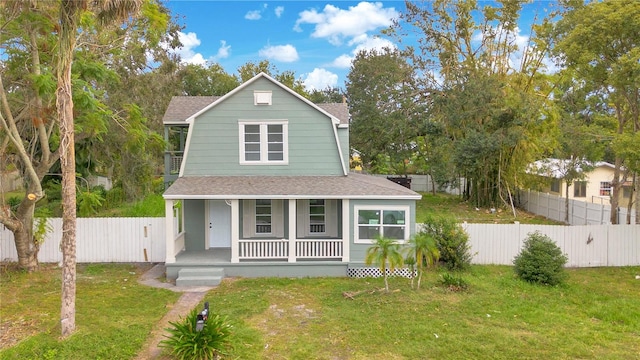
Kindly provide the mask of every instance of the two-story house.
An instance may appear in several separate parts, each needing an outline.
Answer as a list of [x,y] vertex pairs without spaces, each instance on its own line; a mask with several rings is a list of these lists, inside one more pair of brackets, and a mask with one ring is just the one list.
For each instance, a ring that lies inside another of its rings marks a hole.
[[184,139],[185,147],[177,177],[164,193],[166,208],[166,260],[167,278],[176,279],[177,285],[198,284],[215,284],[223,276],[259,277],[264,276],[345,276],[371,270],[364,267],[364,253],[378,234],[404,242],[415,232],[415,201],[421,198],[420,194],[383,178],[349,172],[349,116],[346,104],[314,104],[262,72],[223,97],[181,97],[173,99],[164,118],[166,126],[189,126]]

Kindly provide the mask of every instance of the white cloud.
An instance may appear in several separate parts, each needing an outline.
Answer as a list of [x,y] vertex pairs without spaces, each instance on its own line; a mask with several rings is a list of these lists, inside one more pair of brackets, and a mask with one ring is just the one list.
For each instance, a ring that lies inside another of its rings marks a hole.
[[197,64],[201,65],[206,63],[205,59],[200,53],[196,53],[193,49],[197,47],[201,44],[201,41],[197,38],[197,34],[192,32],[186,33],[178,32],[179,39],[182,45],[181,47],[176,49],[175,53],[179,55],[182,63]]
[[303,82],[307,90],[314,90],[312,89],[320,90],[324,89],[328,87],[336,87],[338,80],[338,75],[335,74],[325,69],[321,68],[315,68],[310,74],[309,72]]
[[341,55],[333,61],[331,65],[340,68],[349,68],[356,54],[361,51],[376,50],[381,50],[384,48],[396,49],[396,45],[389,40],[377,37],[371,37],[365,34],[363,34],[352,39],[349,43],[350,46],[356,46],[350,55],[345,54]]
[[398,17],[399,13],[393,8],[384,8],[382,3],[378,2],[374,3],[365,2],[361,2],[355,6],[351,6],[346,10],[341,9],[329,4],[319,13],[316,9],[301,11],[293,29],[297,31],[302,31],[300,24],[315,24],[314,32],[310,36],[317,38],[326,38],[332,45],[339,45],[343,42],[345,38],[352,38],[366,34],[366,32],[375,30],[381,27],[387,27],[392,24],[392,20]]
[[279,19],[284,11],[284,7],[283,6],[280,6],[276,7],[274,11],[276,16],[277,16]]
[[262,15],[260,10],[254,10],[246,13],[244,18],[248,20],[257,20],[261,19]]
[[214,60],[228,58],[230,54],[231,46],[227,44],[225,40],[220,40],[221,45],[216,54],[213,58]]
[[259,55],[268,59],[271,59],[283,62],[293,62],[299,59],[297,51],[295,47],[289,44],[286,45],[268,46],[264,48],[259,51]]

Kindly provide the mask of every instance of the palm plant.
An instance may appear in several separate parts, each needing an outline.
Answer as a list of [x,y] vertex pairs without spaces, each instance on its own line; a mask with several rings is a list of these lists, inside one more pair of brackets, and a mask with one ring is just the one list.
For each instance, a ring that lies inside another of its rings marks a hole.
[[417,289],[420,289],[421,279],[424,272],[429,268],[437,264],[439,260],[440,254],[435,240],[431,235],[421,232],[412,237],[408,242],[408,250],[407,259],[411,259],[415,263],[415,267],[418,273],[417,285]]
[[385,291],[389,292],[387,269],[391,272],[403,265],[403,258],[400,250],[400,246],[395,239],[393,239],[378,235],[375,240],[372,246],[367,249],[365,257],[365,261],[366,265],[376,264],[382,273],[384,278],[385,286]]

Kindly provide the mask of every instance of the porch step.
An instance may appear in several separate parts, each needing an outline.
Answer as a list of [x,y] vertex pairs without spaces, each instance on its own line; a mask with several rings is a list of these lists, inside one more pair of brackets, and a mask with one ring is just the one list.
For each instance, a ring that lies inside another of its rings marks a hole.
[[218,286],[224,277],[224,268],[204,267],[199,267],[197,268],[183,268],[178,271],[178,276],[176,280],[176,286]]

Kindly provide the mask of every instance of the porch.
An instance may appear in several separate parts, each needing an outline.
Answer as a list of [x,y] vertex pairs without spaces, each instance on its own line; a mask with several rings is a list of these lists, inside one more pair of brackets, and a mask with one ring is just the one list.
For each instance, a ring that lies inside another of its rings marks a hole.
[[[273,247],[271,242],[261,243],[255,242],[250,245],[251,251],[256,251],[236,262],[231,262],[231,248],[213,248],[197,251],[182,251],[177,254],[173,263],[165,263],[167,279],[176,279],[181,269],[216,268],[223,269],[223,277],[302,277],[347,276],[348,263],[342,261],[342,257],[319,257],[303,256],[299,257],[296,262],[289,262],[289,258],[276,253],[271,253],[271,257],[267,256],[269,249],[278,249],[278,247]],[[308,244],[299,244],[302,250]],[[310,249],[319,250],[315,247],[311,246]]]

